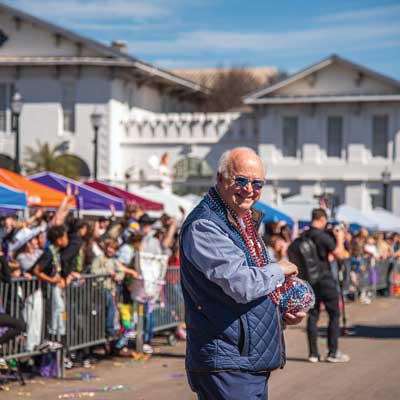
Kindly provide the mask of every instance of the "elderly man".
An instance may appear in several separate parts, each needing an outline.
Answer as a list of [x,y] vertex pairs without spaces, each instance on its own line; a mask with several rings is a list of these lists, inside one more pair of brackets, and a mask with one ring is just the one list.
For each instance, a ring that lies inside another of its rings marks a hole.
[[272,303],[267,294],[283,283],[286,276],[297,275],[297,266],[287,261],[271,263],[265,247],[260,238],[257,231],[262,215],[251,208],[259,200],[265,180],[264,164],[254,151],[248,148],[237,148],[224,153],[219,161],[216,186],[211,188],[201,202],[186,219],[181,232],[181,277],[185,306],[187,333],[186,369],[190,386],[200,399],[218,400],[267,399],[267,386],[270,371],[283,367],[285,363],[285,352],[282,329],[282,318],[289,324],[300,323],[305,313],[281,316],[276,306]]

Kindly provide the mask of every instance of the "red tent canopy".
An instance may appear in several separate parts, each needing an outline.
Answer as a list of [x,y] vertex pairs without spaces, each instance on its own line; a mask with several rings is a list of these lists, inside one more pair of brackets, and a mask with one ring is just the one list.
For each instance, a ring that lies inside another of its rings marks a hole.
[[103,192],[108,194],[119,198],[123,200],[127,203],[135,203],[139,205],[146,211],[162,211],[164,208],[163,204],[155,202],[133,194],[129,192],[119,188],[102,182],[96,181],[85,181],[84,184]]

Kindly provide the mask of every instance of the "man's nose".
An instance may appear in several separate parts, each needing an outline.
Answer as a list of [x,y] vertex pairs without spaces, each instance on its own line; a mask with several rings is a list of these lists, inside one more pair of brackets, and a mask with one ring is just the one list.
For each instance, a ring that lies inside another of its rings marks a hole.
[[253,190],[252,183],[250,180],[244,187],[243,185],[243,189],[247,191],[248,192],[252,192]]

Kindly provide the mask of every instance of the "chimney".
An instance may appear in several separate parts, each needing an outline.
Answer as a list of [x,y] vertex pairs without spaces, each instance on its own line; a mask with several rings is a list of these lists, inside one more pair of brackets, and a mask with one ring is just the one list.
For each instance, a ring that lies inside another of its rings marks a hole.
[[116,50],[126,53],[127,51],[127,42],[122,40],[115,40],[111,42],[111,47]]

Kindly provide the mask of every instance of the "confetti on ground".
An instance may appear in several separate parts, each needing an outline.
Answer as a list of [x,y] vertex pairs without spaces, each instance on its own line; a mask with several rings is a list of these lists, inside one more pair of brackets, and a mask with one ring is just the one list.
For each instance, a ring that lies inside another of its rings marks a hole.
[[57,399],[72,399],[87,398],[94,397],[96,393],[107,392],[120,391],[124,391],[129,390],[123,385],[116,385],[114,386],[105,386],[102,388],[92,388],[81,390],[83,389],[77,390],[71,390],[59,395]]
[[169,378],[178,378],[185,377],[185,374],[181,373],[175,373],[170,375],[169,374]]
[[88,381],[97,378],[97,376],[93,374],[86,372],[82,372],[76,374],[71,377],[65,378],[68,380],[79,380]]
[[74,399],[87,398],[94,397],[96,393],[92,392],[79,392],[77,393],[69,393],[63,394],[58,396],[58,399]]
[[18,395],[16,396],[25,397],[31,397],[31,392],[24,392],[20,391],[16,393]]

